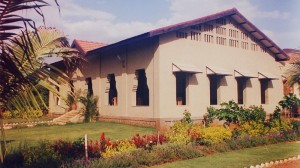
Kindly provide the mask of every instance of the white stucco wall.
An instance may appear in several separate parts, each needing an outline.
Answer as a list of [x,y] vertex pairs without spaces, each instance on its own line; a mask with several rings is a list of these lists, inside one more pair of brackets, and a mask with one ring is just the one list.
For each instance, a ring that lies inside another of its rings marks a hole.
[[[160,106],[159,106],[161,118],[169,118],[171,117],[178,118],[182,117],[182,112],[186,109],[190,111],[195,118],[202,118],[208,106],[210,106],[210,95],[209,80],[206,73],[206,66],[225,69],[233,74],[230,76],[225,76],[226,82],[224,80],[219,89],[220,97],[218,104],[232,100],[237,101],[237,83],[234,74],[234,70],[246,71],[258,74],[258,72],[262,72],[270,73],[278,77],[278,80],[271,80],[268,90],[268,95],[269,101],[261,106],[269,113],[273,111],[278,102],[283,97],[280,67],[281,64],[274,59],[271,55],[258,49],[258,51],[251,51],[250,44],[254,43],[250,38],[246,41],[249,43],[249,49],[247,50],[228,46],[228,31],[226,36],[227,42],[226,46],[215,44],[216,38],[215,30],[214,28],[213,33],[201,32],[201,41],[191,40],[190,34],[191,28],[186,29],[180,31],[183,32],[187,32],[188,36],[187,38],[176,38],[176,32],[168,33],[160,36],[159,57],[159,94]],[[195,66],[203,71],[203,73],[191,74],[187,90],[187,105],[180,106],[176,105],[176,78],[172,70],[172,63],[178,63],[189,64]],[[260,90],[260,83],[258,78],[252,78],[247,83],[244,106],[254,105],[261,105]],[[214,43],[210,43],[204,42],[203,35],[206,34],[214,35]],[[230,24],[226,24],[226,29],[239,30]],[[237,40],[241,41],[240,36]],[[214,105],[215,107],[219,107],[218,105]]]

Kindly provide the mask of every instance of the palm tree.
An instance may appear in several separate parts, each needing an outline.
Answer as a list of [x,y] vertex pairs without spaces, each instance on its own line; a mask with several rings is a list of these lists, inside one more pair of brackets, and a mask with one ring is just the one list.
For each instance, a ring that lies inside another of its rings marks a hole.
[[300,82],[300,60],[297,62],[295,62],[287,65],[285,69],[285,73],[284,71],[286,78],[287,76],[287,81],[290,86],[293,86],[295,84],[299,84]]
[[[15,60],[21,63],[23,68],[22,75],[27,82],[24,83],[13,76],[6,83],[5,91],[9,92],[18,90],[18,93],[14,93],[14,96],[10,96],[8,100],[6,97],[6,103],[9,107],[13,107],[21,113],[24,112],[28,112],[34,109],[40,110],[39,103],[35,100],[41,98],[35,87],[38,85],[45,87],[53,92],[57,92],[52,86],[58,83],[67,83],[68,79],[68,76],[64,75],[64,73],[59,70],[51,65],[47,64],[43,61],[45,57],[59,57],[63,59],[68,68],[71,64],[73,68],[74,67],[79,64],[80,60],[79,53],[77,50],[71,48],[65,36],[60,32],[53,28],[38,27],[36,33],[32,32],[27,32],[26,35],[21,35],[13,41],[11,49],[15,56]],[[23,48],[19,46],[25,46],[24,41],[31,41],[31,45],[27,46],[29,59],[31,61],[23,60]],[[3,97],[8,96],[11,94],[2,91]],[[17,83],[20,87],[19,89],[15,88]],[[35,94],[39,95],[36,97],[33,95]]]
[[[34,10],[44,21],[44,17],[41,8],[50,5],[43,0],[1,0],[0,3],[0,74],[0,107],[1,129],[0,160],[2,163],[6,152],[5,137],[5,133],[3,128],[2,115],[6,108],[10,105],[17,109],[27,111],[40,108],[37,102],[40,96],[36,97],[34,93],[38,93],[36,87],[37,85],[41,85],[52,91],[51,83],[56,82],[63,82],[68,81],[68,76],[66,76],[58,69],[43,62],[43,57],[56,56],[63,58],[67,68],[75,69],[74,63],[78,63],[77,55],[78,53],[76,50],[70,49],[67,39],[63,35],[63,34],[55,29],[45,28],[36,28],[34,20],[22,16],[24,10]],[[57,0],[53,0],[57,5],[59,7]],[[54,69],[55,71],[50,70],[50,68]]]

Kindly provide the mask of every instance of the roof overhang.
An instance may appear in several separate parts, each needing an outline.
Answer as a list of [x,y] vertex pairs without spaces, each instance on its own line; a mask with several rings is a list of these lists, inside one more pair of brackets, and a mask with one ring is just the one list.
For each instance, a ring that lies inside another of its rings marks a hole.
[[206,66],[206,74],[209,75],[214,75],[227,76],[231,76],[232,74],[233,73],[228,70],[220,67],[218,67]]
[[172,65],[172,69],[173,73],[179,72],[194,73],[202,73],[202,71],[197,67],[191,64],[183,64],[173,63]]
[[258,78],[258,74],[256,73],[243,70],[234,70],[234,77],[237,78]]
[[266,72],[258,72],[258,78],[261,79],[277,80],[281,77],[279,77],[273,74]]
[[224,17],[229,17],[233,19],[241,28],[248,32],[252,36],[257,39],[257,40],[261,45],[265,47],[268,52],[274,57],[276,61],[284,61],[289,59],[288,55],[278,46],[269,38],[255,26],[239,12],[236,8],[232,8],[232,9],[227,10],[214,14],[196,19],[176,24],[164,27],[147,32],[118,42],[113,44],[102,47],[88,52],[87,55],[94,55],[102,51],[113,48],[119,46],[125,45],[144,39],[156,36],[170,32],[189,27],[193,25],[199,24],[207,22]]

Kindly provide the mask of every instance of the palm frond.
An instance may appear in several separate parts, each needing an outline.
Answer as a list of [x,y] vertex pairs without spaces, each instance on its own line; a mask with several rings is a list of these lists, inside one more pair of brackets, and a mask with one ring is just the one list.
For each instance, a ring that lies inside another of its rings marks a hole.
[[300,60],[297,62],[295,62],[287,65],[284,69],[284,74],[287,78],[288,85],[291,86],[295,84],[296,83],[300,83]]

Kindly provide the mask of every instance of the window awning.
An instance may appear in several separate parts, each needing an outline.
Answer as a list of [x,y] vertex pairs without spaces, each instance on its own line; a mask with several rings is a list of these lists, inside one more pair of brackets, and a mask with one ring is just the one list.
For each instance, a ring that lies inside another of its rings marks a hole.
[[233,73],[228,70],[223,68],[217,67],[213,67],[209,66],[209,68],[207,65],[206,70],[207,75],[216,75],[231,76],[232,74]]
[[258,74],[256,73],[243,70],[234,70],[234,76],[237,78],[238,77],[253,78],[257,78],[258,76]]
[[202,73],[202,72],[199,68],[194,65],[190,64],[183,64],[173,63],[172,68],[172,69],[174,73],[179,72],[195,73]]
[[278,80],[279,78],[279,77],[273,74],[265,72],[258,72],[258,77],[259,79],[263,79]]

